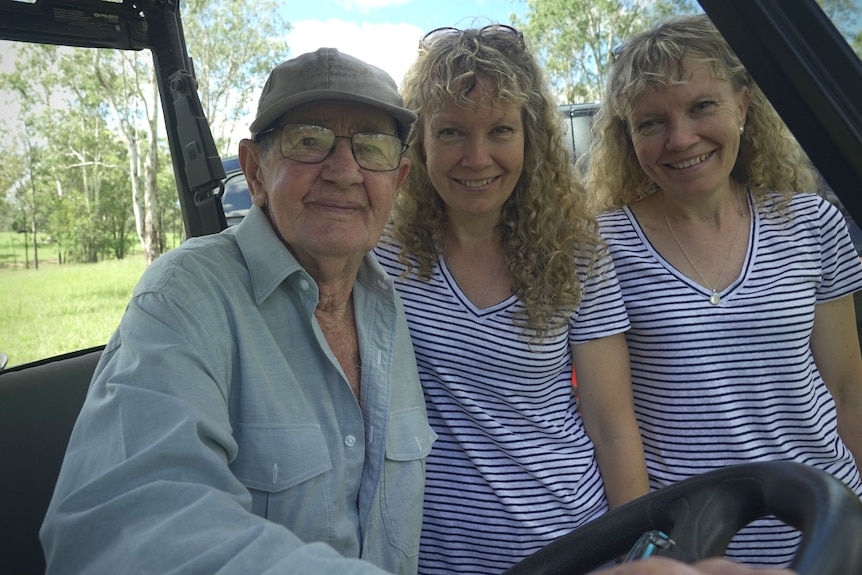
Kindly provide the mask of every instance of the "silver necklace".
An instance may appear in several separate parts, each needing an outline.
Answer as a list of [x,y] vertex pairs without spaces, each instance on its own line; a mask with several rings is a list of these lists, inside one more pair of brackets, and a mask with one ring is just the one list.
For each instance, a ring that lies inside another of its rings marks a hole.
[[[738,212],[740,216],[732,243],[724,262],[723,266],[709,297],[709,302],[713,305],[719,305],[721,302],[721,298],[716,289],[720,284],[722,278],[725,272],[739,235],[741,224],[745,217],[745,213],[742,208],[741,198],[737,197],[738,203]],[[664,203],[664,194],[661,190],[660,205],[667,226],[674,240],[690,266],[695,272],[704,286],[708,287],[709,283],[704,278],[687,253],[674,231],[667,215]]]

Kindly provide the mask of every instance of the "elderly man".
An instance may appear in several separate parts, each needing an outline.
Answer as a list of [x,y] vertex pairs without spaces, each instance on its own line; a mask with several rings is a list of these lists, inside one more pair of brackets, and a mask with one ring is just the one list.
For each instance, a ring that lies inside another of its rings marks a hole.
[[435,437],[426,420],[422,393],[401,303],[388,276],[369,254],[386,224],[394,193],[411,168],[402,155],[415,114],[404,109],[394,81],[383,71],[333,49],[321,49],[283,63],[270,72],[251,129],[253,139],[240,142],[239,156],[255,205],[240,225],[213,236],[192,239],[158,259],[143,275],[117,331],[105,349],[70,444],[41,535],[50,573],[415,573],[422,508],[423,462]]

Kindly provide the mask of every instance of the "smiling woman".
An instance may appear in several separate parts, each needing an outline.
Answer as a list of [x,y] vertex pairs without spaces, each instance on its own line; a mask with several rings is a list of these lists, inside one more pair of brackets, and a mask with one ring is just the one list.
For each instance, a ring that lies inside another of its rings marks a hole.
[[[627,333],[636,410],[653,488],[661,488],[701,472],[749,461],[789,460],[812,465],[835,475],[862,496],[862,480],[855,462],[862,458],[859,403],[846,398],[862,396],[862,359],[853,318],[853,293],[862,289],[862,266],[839,211],[816,193],[817,173],[753,79],[706,16],[676,18],[630,40],[615,61],[603,106],[596,118],[597,138],[591,148],[588,182],[610,209],[598,217],[614,261],[632,328]],[[743,528],[727,548],[728,556],[753,564],[783,566],[796,554],[799,532],[770,517]]]
[[[646,474],[632,407],[623,332],[627,326],[612,270],[584,208],[585,194],[575,178],[570,152],[563,140],[559,110],[543,82],[542,70],[518,31],[505,26],[431,31],[420,44],[418,56],[402,87],[406,102],[419,116],[408,153],[413,167],[396,199],[392,226],[375,254],[393,277],[405,305],[431,422],[439,437],[425,467],[427,479],[419,563],[421,573],[498,573],[562,534],[647,491]],[[575,402],[571,382],[573,363],[577,368],[581,403]]]

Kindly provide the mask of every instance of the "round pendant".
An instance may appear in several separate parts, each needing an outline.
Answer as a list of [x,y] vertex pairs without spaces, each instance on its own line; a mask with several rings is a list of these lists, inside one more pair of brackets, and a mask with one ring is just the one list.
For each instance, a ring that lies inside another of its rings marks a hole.
[[714,292],[710,295],[709,300],[712,305],[719,305],[721,301],[721,299],[719,295],[715,292]]

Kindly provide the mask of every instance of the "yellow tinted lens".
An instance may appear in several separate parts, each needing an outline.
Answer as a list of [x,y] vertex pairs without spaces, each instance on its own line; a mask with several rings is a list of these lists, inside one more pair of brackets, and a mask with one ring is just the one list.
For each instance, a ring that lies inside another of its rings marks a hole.
[[319,162],[326,158],[333,146],[335,138],[334,132],[321,126],[300,124],[288,124],[283,128],[281,145],[283,154],[286,158],[302,162],[313,163]]
[[391,170],[396,168],[401,158],[402,143],[398,137],[389,134],[371,133],[355,133],[352,138],[353,152],[358,164],[362,167],[371,170]]

